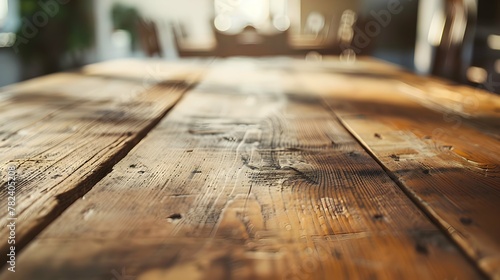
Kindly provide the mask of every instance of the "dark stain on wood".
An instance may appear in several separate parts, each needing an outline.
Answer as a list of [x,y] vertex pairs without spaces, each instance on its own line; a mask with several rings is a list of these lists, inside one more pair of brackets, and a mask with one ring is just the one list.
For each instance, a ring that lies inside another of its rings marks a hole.
[[415,246],[416,251],[420,254],[424,255],[428,255],[429,253],[429,252],[427,248],[424,244],[421,243],[417,243]]
[[473,224],[473,220],[471,218],[467,217],[461,217],[460,220],[460,222],[464,225],[468,226]]
[[384,216],[381,214],[375,214],[373,217],[374,220],[376,221],[380,221],[384,220]]
[[391,158],[395,161],[400,161],[400,156],[395,154],[391,154],[393,155],[390,155],[390,159]]
[[176,220],[182,219],[182,215],[178,213],[175,213],[171,215],[166,218],[169,219],[173,221]]

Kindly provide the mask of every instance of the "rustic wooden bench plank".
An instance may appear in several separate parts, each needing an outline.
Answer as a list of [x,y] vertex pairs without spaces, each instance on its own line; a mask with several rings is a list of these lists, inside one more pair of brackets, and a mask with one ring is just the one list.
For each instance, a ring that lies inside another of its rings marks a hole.
[[466,85],[456,85],[451,82],[435,78],[428,78],[416,76],[409,73],[401,72],[399,80],[404,84],[398,88],[413,100],[427,107],[443,113],[443,117],[446,121],[455,125],[468,124],[490,136],[500,140],[500,98],[495,94],[483,90],[488,89],[494,90],[496,82],[489,80],[485,84],[474,88]]
[[[16,253],[28,242],[72,203],[87,191],[101,178],[151,129],[180,98],[201,72],[202,66],[167,64],[163,62],[120,61],[92,65],[77,72],[56,74],[0,89],[0,165],[2,177],[2,187],[7,184],[7,170],[9,166],[15,167],[17,173],[16,210]],[[8,236],[10,232],[6,213],[1,218],[0,236]],[[1,259],[4,264],[11,245],[4,241],[0,246],[2,254]],[[7,192],[1,191],[0,201],[7,203]]]
[[[295,76],[286,71],[263,68],[253,61],[219,62],[198,88],[188,93],[159,125],[121,161],[83,198],[76,202],[28,246],[19,259],[22,266],[12,279],[27,279],[35,275],[40,279],[107,279],[119,276],[140,279],[429,279],[478,279],[482,277],[456,247],[423,214],[331,114],[320,98],[302,93]],[[297,91],[284,93],[290,86]]]
[[[318,76],[304,73],[300,79],[316,92],[323,94],[327,103],[342,122],[375,157],[412,198],[443,228],[482,270],[493,278],[500,278],[500,227],[498,221],[500,214],[500,154],[499,143],[500,97],[479,90],[447,84],[443,81],[412,76],[406,73],[397,74],[390,70],[378,71],[378,78],[361,75]],[[415,89],[409,89],[409,84]],[[420,88],[416,93],[415,88]]]

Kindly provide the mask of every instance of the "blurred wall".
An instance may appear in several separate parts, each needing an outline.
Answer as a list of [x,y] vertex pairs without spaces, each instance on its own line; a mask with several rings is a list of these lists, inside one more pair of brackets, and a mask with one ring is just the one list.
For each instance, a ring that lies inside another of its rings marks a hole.
[[[361,16],[365,19],[365,23],[370,21],[381,22],[386,22],[386,24],[381,24],[382,28],[377,36],[373,37],[373,56],[398,64],[413,71],[414,69],[414,55],[417,32],[417,25],[418,5],[419,1],[415,0],[361,0],[362,7]],[[390,20],[384,20],[383,14],[387,14],[384,12],[389,12],[390,16]],[[398,13],[394,13],[390,12],[393,8],[401,11]],[[390,6],[394,3],[398,3],[398,6]],[[430,0],[437,2],[439,0]]]
[[0,48],[0,87],[8,85],[20,81],[20,72],[21,72],[19,59],[15,53],[9,48]]
[[435,28],[444,26],[445,17],[444,14],[444,1],[428,0],[420,0],[418,20],[417,37],[415,56],[415,67],[417,72],[421,74],[430,74],[432,67],[434,55],[434,49],[439,43],[440,33],[444,30]]
[[[18,56],[12,49],[7,47],[3,48],[0,47],[0,87],[17,82],[21,79],[21,67],[20,60]],[[15,32],[19,24],[19,20],[16,16],[19,9],[17,0],[9,0],[8,3],[9,8],[8,12],[7,19],[4,23],[4,25],[0,26],[0,33],[7,32]]]
[[94,0],[94,5],[97,30],[97,47],[96,45],[97,56],[99,60],[106,60],[126,56],[131,54],[125,54],[114,45],[113,38],[113,27],[111,19],[111,10],[114,4],[122,4],[136,8],[142,17],[149,19],[153,19],[157,22],[160,33],[160,40],[164,48],[164,56],[168,59],[175,59],[176,55],[170,29],[170,23],[175,22],[182,24],[189,36],[201,44],[208,44],[213,43],[212,31],[210,26],[213,14],[213,0],[165,0],[161,1],[155,0]]

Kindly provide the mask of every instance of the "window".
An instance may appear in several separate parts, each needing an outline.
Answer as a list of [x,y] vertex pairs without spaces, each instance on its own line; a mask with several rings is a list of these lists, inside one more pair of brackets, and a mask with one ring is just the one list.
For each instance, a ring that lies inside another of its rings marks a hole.
[[241,29],[247,25],[251,25],[258,27],[264,23],[269,14],[268,0],[214,0],[216,17],[214,24],[216,28],[222,31],[235,30]]
[[242,30],[246,25],[251,25],[258,29],[268,27],[271,23],[279,30],[284,31],[290,26],[290,22],[288,12],[288,3],[292,0],[214,0],[216,17],[214,23],[215,27],[221,31],[237,31]]
[[8,0],[0,0],[0,27],[1,29],[4,25],[7,18],[8,10]]
[[5,30],[7,27],[8,7],[9,9],[8,2],[10,0],[0,0],[0,48],[10,47],[15,43],[16,37],[15,33],[9,32]]

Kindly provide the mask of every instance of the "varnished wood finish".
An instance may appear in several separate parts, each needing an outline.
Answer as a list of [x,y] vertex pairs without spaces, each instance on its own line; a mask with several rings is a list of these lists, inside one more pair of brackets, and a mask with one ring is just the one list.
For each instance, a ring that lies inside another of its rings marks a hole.
[[[85,67],[82,71],[52,75],[2,89],[0,93],[0,167],[3,175],[7,173],[8,166],[15,166],[18,179],[16,195],[16,249],[19,250],[63,211],[110,171],[113,165],[126,155],[165,114],[176,102],[201,73],[202,67],[185,64],[176,65],[157,62],[121,61]],[[0,237],[8,236],[6,214],[1,217]],[[1,259],[3,264],[10,245],[5,242],[1,242]],[[7,210],[7,192],[2,190],[0,197],[3,209]],[[2,185],[6,184],[7,176],[2,177]]]
[[[412,201],[339,122],[334,114],[338,108],[342,120],[347,109],[360,110],[348,97],[365,96],[351,91],[341,96],[343,86],[372,80],[366,77],[348,78],[359,65],[328,69],[323,65],[295,63],[289,60],[262,62],[235,59],[216,63],[201,85],[186,95],[158,126],[81,199],[77,201],[24,250],[19,259],[20,271],[13,276],[4,272],[0,277],[12,279],[144,279],[148,280],[165,279],[482,279],[476,267]],[[393,153],[404,163],[404,155],[397,146]],[[438,203],[438,199],[431,193],[429,203]],[[381,139],[392,139],[396,137],[384,133]],[[437,171],[428,166],[430,178]],[[418,169],[406,173],[424,174]],[[369,87],[380,95],[381,89]],[[336,108],[332,112],[326,103]],[[352,73],[338,74],[345,70]]]
[[450,84],[438,79],[419,78],[395,68],[378,69],[372,65],[362,69],[355,66],[350,75],[334,76],[326,75],[322,76],[302,75],[301,80],[308,84],[314,92],[321,93],[342,122],[384,167],[414,201],[431,216],[480,267],[486,273],[495,279],[500,279],[500,224],[498,220],[500,213],[500,147],[499,142],[500,98],[484,91]]

